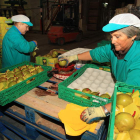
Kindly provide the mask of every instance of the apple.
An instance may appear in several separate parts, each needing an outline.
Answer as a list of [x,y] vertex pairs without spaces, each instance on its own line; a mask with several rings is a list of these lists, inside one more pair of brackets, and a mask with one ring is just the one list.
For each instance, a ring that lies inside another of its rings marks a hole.
[[92,95],[99,96],[99,92],[91,92]]
[[54,54],[58,56],[58,52],[57,51],[53,51],[52,54]]
[[125,94],[131,95],[133,94],[129,92]]
[[45,57],[51,58],[53,57],[49,54],[45,55]]
[[6,77],[6,74],[4,73],[2,74],[0,74],[0,78],[5,77]]
[[115,117],[115,125],[117,129],[121,132],[125,131],[129,131],[129,130],[133,129],[133,128],[135,125],[135,121],[131,114],[126,112],[120,112],[122,113],[118,113]]
[[10,77],[7,81],[8,84],[13,81],[16,81],[16,77]]
[[59,57],[58,56],[58,52],[57,51],[53,51],[52,53],[52,57],[55,58]]
[[117,98],[116,105],[123,105],[121,106],[125,107],[132,103],[133,101],[132,97],[130,95],[126,94],[121,94],[117,95]]
[[37,69],[37,73],[39,73],[43,71],[44,71],[44,69],[40,67],[40,68]]
[[18,71],[14,73],[15,76],[22,73],[21,71]]
[[13,86],[17,84],[17,82],[16,81],[12,81],[8,84],[8,88]]
[[20,76],[17,80],[17,83],[19,83],[25,80],[21,77]]
[[28,75],[27,73],[24,77],[23,76],[24,80],[32,76],[29,72]]
[[2,81],[4,82],[0,82],[0,91],[2,91],[7,85],[7,81]]
[[15,72],[20,71],[20,69],[19,68],[15,68],[14,71]]
[[35,66],[34,68],[30,68],[29,71],[30,73],[35,70],[36,70]]
[[29,65],[28,68],[29,69],[33,69],[35,67],[33,65]]
[[0,79],[0,83],[1,82],[7,81],[7,78],[3,77],[1,77]]
[[28,74],[30,74],[29,70],[24,71],[22,72],[24,76]]
[[[88,88],[85,88],[81,91],[85,93],[91,94],[92,91]],[[82,98],[89,99],[90,99],[90,97],[83,95],[82,94]]]
[[7,76],[7,78],[14,77],[14,73],[8,73]]
[[[81,97],[82,95],[78,93],[75,93],[76,96]],[[81,91],[81,90],[76,88],[73,90]]]
[[59,65],[62,67],[66,66],[67,62],[66,60],[61,60],[60,62],[59,60]]
[[23,71],[28,71],[28,68],[24,68],[20,71],[25,72]]
[[105,98],[111,99],[109,98],[111,98],[109,94],[105,93],[105,94],[100,95],[100,97]]
[[17,78],[22,77],[23,77],[23,74],[22,73],[18,73],[16,76]]
[[85,88],[81,91],[85,93],[91,94],[92,91],[88,88]]
[[39,73],[35,70],[30,73],[33,75],[35,75]]
[[130,130],[129,132],[131,140],[140,140],[140,130],[134,129]]
[[28,68],[26,67],[28,66],[24,65],[20,67],[21,71],[23,68]]
[[88,99],[89,101],[90,97],[84,95],[80,96],[85,99]]
[[56,54],[52,54],[53,59],[54,58],[57,58],[57,55]]
[[41,68],[43,68],[39,65],[35,67],[36,69]]

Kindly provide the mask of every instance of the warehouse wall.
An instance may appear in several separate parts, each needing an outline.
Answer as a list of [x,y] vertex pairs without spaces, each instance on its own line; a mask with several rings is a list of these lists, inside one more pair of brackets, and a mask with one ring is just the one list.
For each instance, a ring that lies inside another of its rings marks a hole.
[[136,2],[136,6],[140,6],[140,0],[137,0]]
[[[32,23],[33,23],[33,28],[32,26],[30,30],[40,30],[40,16],[41,18],[40,9],[40,0],[25,0],[27,3],[27,5],[24,5],[25,12],[28,17],[30,18]],[[84,31],[87,31],[87,22],[88,4],[89,0],[79,0],[79,25],[80,29]],[[4,4],[4,0],[0,0],[0,5],[5,5],[7,4]],[[63,2],[65,1],[66,2],[70,0],[65,0]],[[1,7],[1,8],[5,8],[6,6],[5,7]],[[9,6],[8,4],[7,6]]]
[[82,20],[81,18],[79,22],[81,23],[82,21],[82,26],[79,27],[81,27],[83,32],[87,31],[87,23],[88,15],[87,17],[88,13],[88,8],[89,0],[84,1],[86,0],[84,0],[82,6],[82,14],[81,12],[82,16],[81,14],[82,18],[81,16]]
[[[25,0],[27,3],[27,5],[24,5],[25,12],[27,16],[31,19],[31,21],[33,24],[34,26],[30,29],[35,30],[40,30],[40,6],[39,8],[40,4],[40,0]],[[6,6],[11,6],[9,5],[4,3],[4,0],[0,0],[0,5],[6,5],[4,6],[0,6],[0,8],[6,8]]]
[[33,23],[33,27],[30,29],[35,30],[40,30],[40,0],[25,0],[27,3],[28,4],[24,6],[25,11],[27,16],[30,18],[32,23]]

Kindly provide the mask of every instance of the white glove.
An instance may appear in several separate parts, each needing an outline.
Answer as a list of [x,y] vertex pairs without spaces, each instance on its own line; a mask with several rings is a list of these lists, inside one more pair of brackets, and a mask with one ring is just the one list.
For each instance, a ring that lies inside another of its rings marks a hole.
[[99,107],[89,107],[82,112],[80,116],[81,120],[82,120],[88,123],[92,123],[93,121],[97,121],[104,117],[106,117],[106,116],[102,107],[101,106]]
[[36,46],[34,50],[34,51],[39,50],[38,46]]
[[74,55],[70,56],[61,56],[59,57],[58,55],[58,59],[59,61],[66,60],[67,61],[67,65],[71,62],[75,60],[78,60],[78,56],[77,55]]

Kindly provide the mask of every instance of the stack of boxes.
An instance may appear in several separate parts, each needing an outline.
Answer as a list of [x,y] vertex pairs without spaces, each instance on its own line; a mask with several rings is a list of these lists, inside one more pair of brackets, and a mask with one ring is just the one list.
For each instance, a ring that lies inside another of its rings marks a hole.
[[0,17],[0,69],[2,65],[2,41],[6,33],[12,26],[13,25],[7,25],[10,24],[12,23],[12,20],[10,19],[5,18],[7,17]]

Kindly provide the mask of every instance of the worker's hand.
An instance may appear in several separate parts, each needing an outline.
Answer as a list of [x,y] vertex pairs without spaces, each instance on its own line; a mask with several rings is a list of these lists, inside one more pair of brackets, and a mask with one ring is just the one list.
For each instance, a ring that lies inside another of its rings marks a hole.
[[58,61],[66,60],[67,61],[67,65],[71,62],[75,60],[78,60],[78,56],[77,55],[73,55],[71,56],[61,56],[59,57],[58,55]]
[[37,47],[37,41],[33,40],[36,44]]
[[38,46],[36,46],[34,50],[34,51],[39,50]]
[[101,106],[99,107],[89,107],[82,112],[80,116],[81,120],[85,121],[87,123],[91,123],[95,121],[97,121],[104,117],[106,117],[106,116],[102,107]]

